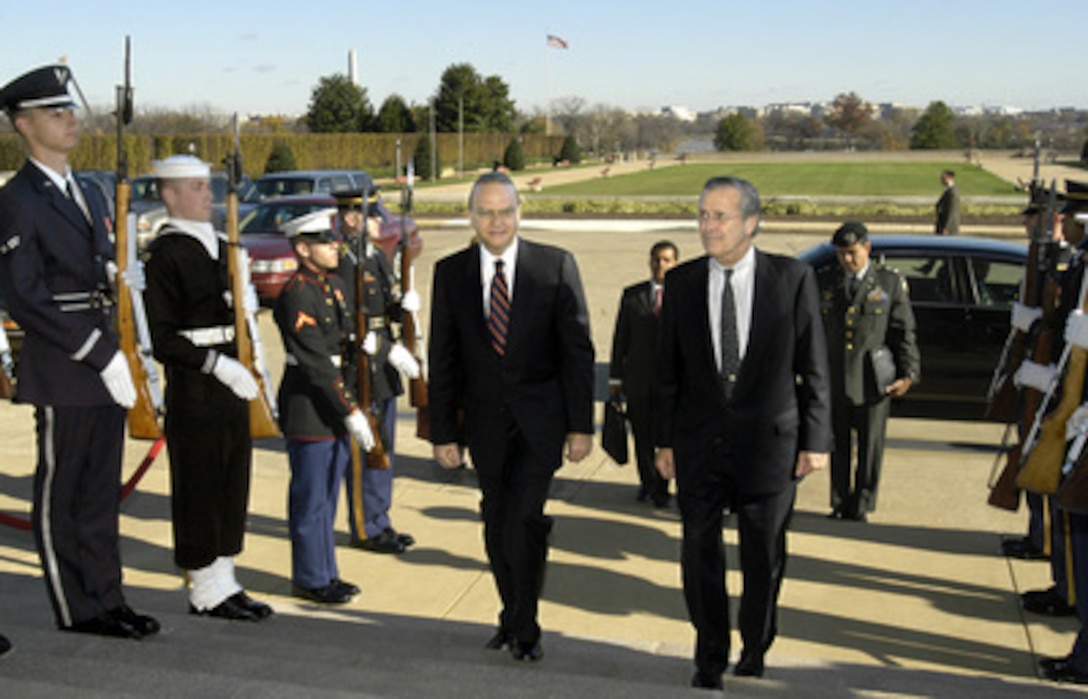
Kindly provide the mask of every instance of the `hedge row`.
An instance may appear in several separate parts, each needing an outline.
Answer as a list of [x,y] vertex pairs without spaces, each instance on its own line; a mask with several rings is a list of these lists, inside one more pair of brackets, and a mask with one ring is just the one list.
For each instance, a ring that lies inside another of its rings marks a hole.
[[[397,141],[401,141],[401,162],[402,168],[415,150],[416,142],[428,134],[318,134],[242,135],[240,141],[245,173],[254,178],[263,174],[266,161],[276,145],[282,143],[290,147],[299,169],[364,169],[379,175],[392,175],[397,163]],[[217,167],[233,149],[233,138],[226,134],[195,134],[174,136],[150,136],[128,135],[123,138],[131,176],[151,172],[151,161],[180,153],[192,153]],[[466,165],[489,165],[496,161],[500,162],[512,139],[520,139],[526,159],[550,161],[560,150],[563,140],[560,136],[465,133],[463,137],[463,160]],[[70,155],[69,162],[77,170],[114,170],[117,162],[116,135],[84,134],[77,149]],[[16,134],[0,134],[0,170],[17,170],[25,159],[25,152]],[[458,163],[458,134],[440,133],[437,137],[439,161],[448,166]],[[430,166],[417,163],[417,171]]]

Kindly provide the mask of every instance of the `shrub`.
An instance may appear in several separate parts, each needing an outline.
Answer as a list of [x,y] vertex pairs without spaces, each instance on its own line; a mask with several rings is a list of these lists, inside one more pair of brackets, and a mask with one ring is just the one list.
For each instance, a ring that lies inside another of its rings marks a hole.
[[[435,172],[435,180],[440,177],[442,170],[441,163],[437,149],[432,149],[431,140],[427,134],[422,134],[418,141],[413,154],[416,175],[424,180],[431,179],[431,173]],[[432,170],[432,155],[434,164]]]
[[298,169],[293,152],[288,144],[281,142],[275,144],[266,161],[264,169],[264,174],[292,171]]
[[582,153],[573,135],[568,135],[564,141],[561,148],[558,160],[567,162],[571,164],[579,164],[582,159]]
[[525,169],[525,157],[520,138],[513,138],[510,142],[505,151],[503,157],[503,165],[508,169],[512,171],[519,171]]

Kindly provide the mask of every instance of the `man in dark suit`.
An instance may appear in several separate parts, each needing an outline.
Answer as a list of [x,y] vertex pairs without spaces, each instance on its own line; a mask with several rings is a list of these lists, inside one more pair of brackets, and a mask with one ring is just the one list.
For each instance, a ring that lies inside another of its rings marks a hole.
[[936,205],[936,217],[935,234],[940,235],[955,235],[959,234],[960,216],[960,199],[955,183],[955,173],[951,170],[944,170],[941,174],[941,183],[945,188]]
[[737,618],[743,645],[735,675],[762,676],[765,654],[776,634],[776,608],[786,560],[786,532],[794,502],[797,479],[826,466],[831,443],[831,417],[826,344],[820,318],[818,293],[813,269],[793,259],[764,253],[752,246],[761,214],[759,194],[751,183],[735,177],[716,177],[706,182],[699,203],[699,234],[707,255],[678,266],[667,275],[659,336],[659,404],[656,466],[665,478],[676,477],[683,532],[681,560],[685,598],[697,635],[693,687],[720,688],[730,652],[730,627],[722,534],[724,511],[737,513],[743,590]]
[[[913,315],[906,282],[898,271],[872,262],[870,258],[871,247],[866,226],[857,222],[845,222],[831,238],[840,264],[836,273],[819,280],[821,291],[821,310],[829,346],[833,408],[834,449],[831,460],[831,518],[865,521],[868,512],[875,511],[887,420],[892,398],[904,395],[920,379],[920,362]],[[878,385],[873,360],[874,352],[890,350],[885,356],[894,361],[894,375],[889,383]],[[857,459],[851,488],[852,432],[857,435]]]
[[542,655],[537,610],[543,582],[551,520],[543,511],[553,474],[565,457],[577,463],[593,448],[593,349],[585,300],[575,260],[567,251],[518,238],[518,194],[507,174],[489,171],[476,181],[469,198],[470,220],[479,242],[438,262],[435,270],[429,344],[431,433],[435,460],[446,469],[463,465],[460,443],[466,439],[481,487],[485,546],[502,605],[497,633],[485,646],[490,649],[508,648],[515,659],[537,661]]
[[652,414],[652,394],[656,377],[655,360],[656,338],[666,272],[677,264],[678,249],[671,241],[660,241],[651,248],[650,257],[651,279],[628,287],[623,292],[614,332],[610,368],[610,389],[614,395],[626,398],[626,413],[634,436],[637,466],[640,483],[637,500],[642,501],[649,499],[659,508],[669,504],[669,482],[658,473],[653,463],[654,457]]
[[73,178],[66,158],[79,142],[79,126],[68,90],[69,68],[57,65],[29,72],[0,89],[0,103],[29,150],[29,160],[0,192],[0,280],[9,313],[25,332],[18,375],[17,402],[34,404],[37,430],[38,462],[34,480],[33,530],[57,626],[64,630],[136,639],[158,632],[157,620],[129,609],[123,596],[119,538],[120,480],[126,409],[135,405],[136,392],[128,365],[112,329],[111,276],[116,275],[106,201],[98,191],[83,191]]

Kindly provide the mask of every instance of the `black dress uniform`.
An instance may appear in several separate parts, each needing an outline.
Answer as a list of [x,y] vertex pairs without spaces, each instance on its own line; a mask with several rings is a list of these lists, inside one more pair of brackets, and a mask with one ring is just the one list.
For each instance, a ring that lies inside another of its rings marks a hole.
[[165,427],[171,467],[171,494],[176,564],[185,571],[205,568],[221,556],[234,556],[242,550],[250,481],[251,451],[248,404],[211,373],[219,354],[236,357],[234,318],[229,292],[227,245],[222,235],[217,236],[217,259],[213,259],[201,241],[169,223],[148,247],[146,303],[155,356],[164,366],[166,374]]
[[[134,638],[159,630],[154,618],[137,615],[127,606],[122,592],[118,518],[125,412],[107,389],[101,372],[118,356],[118,341],[112,329],[112,303],[107,267],[113,256],[107,205],[99,191],[82,191],[68,172],[48,172],[31,159],[0,191],[0,282],[8,311],[25,333],[19,365],[16,401],[35,405],[38,459],[34,480],[33,530],[48,592],[58,628]],[[66,86],[70,76],[67,67],[52,66],[29,72],[0,89],[0,106],[16,119],[22,110],[75,108]],[[32,153],[41,145],[27,138]]]
[[[831,375],[834,448],[831,458],[831,505],[834,514],[861,519],[876,506],[886,426],[891,400],[875,383],[870,364],[873,350],[886,345],[894,357],[897,378],[909,378],[914,384],[920,380],[920,362],[915,333],[915,322],[905,281],[899,272],[870,262],[861,280],[849,279],[841,268],[821,280],[821,308],[828,344]],[[857,433],[857,467],[851,488],[851,432]]]
[[[361,473],[356,473],[354,466],[348,469],[347,479],[350,529],[353,542],[369,547],[377,542],[392,549],[398,546],[391,542],[397,537],[389,516],[392,499],[396,413],[396,398],[404,392],[399,373],[389,362],[389,354],[395,341],[391,323],[400,319],[401,309],[393,292],[394,278],[390,264],[380,249],[368,243],[362,260],[367,328],[357,330],[361,338],[368,332],[374,332],[378,340],[377,352],[369,358],[371,402],[380,424],[382,443],[390,459],[390,469],[361,468]],[[351,243],[345,243],[341,251],[338,274],[345,282],[350,309],[354,314],[357,254]],[[412,543],[402,535],[400,548]]]
[[355,369],[349,361],[354,326],[342,280],[334,274],[319,273],[303,264],[277,297],[274,314],[286,349],[286,365],[278,396],[280,428],[285,436],[291,469],[288,524],[292,548],[292,577],[295,595],[326,603],[345,603],[358,589],[340,580],[335,555],[335,514],[342,482],[351,460],[350,443],[344,419],[358,408],[355,392]]

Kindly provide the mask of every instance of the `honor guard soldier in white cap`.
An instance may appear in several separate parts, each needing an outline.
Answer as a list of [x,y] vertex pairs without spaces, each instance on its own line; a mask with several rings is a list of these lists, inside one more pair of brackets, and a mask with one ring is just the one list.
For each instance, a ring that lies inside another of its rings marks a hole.
[[367,327],[358,329],[369,357],[369,372],[372,407],[381,425],[380,441],[389,457],[390,467],[385,469],[369,468],[363,465],[349,467],[347,480],[350,527],[353,547],[381,553],[401,553],[416,540],[409,534],[397,532],[392,526],[389,514],[392,498],[396,412],[396,397],[405,392],[398,372],[403,372],[410,378],[418,377],[420,369],[412,354],[394,339],[391,324],[400,319],[401,311],[419,310],[419,296],[413,292],[398,300],[394,294],[395,281],[390,263],[383,251],[372,242],[380,236],[381,214],[376,191],[349,190],[334,193],[341,218],[341,231],[345,236],[338,273],[345,280],[351,307],[354,314],[356,269],[361,265],[365,289]]
[[[228,251],[226,236],[211,227],[212,199],[209,165],[192,156],[178,155],[154,163],[154,173],[170,218],[147,250],[145,300],[156,359],[164,365],[166,373],[165,428],[171,468],[171,496],[176,564],[188,574],[190,613],[236,620],[260,621],[272,613],[270,606],[250,599],[234,576],[234,557],[242,551],[250,483],[252,440],[250,434],[248,403],[260,390],[254,376],[236,357],[234,314],[228,279]],[[250,290],[248,304],[255,306],[255,294]]]
[[339,578],[334,542],[335,516],[341,485],[351,460],[350,434],[365,452],[375,444],[367,419],[360,410],[355,392],[357,367],[349,360],[355,329],[344,282],[334,273],[339,263],[339,235],[332,233],[337,209],[329,208],[293,219],[282,226],[300,264],[275,301],[275,318],[283,339],[286,365],[278,397],[280,427],[285,437],[291,472],[288,504],[292,562],[293,595],[323,604],[347,603],[360,589]]
[[112,328],[111,273],[115,273],[106,201],[98,191],[83,191],[74,180],[66,158],[78,143],[80,132],[68,86],[70,69],[57,65],[33,70],[0,88],[0,103],[29,150],[29,160],[0,192],[0,281],[9,313],[26,333],[19,363],[16,401],[36,406],[38,460],[34,483],[33,529],[47,588],[59,629],[137,639],[159,631],[159,623],[128,608],[122,592],[118,525],[122,452],[127,407],[135,405],[136,389]]

